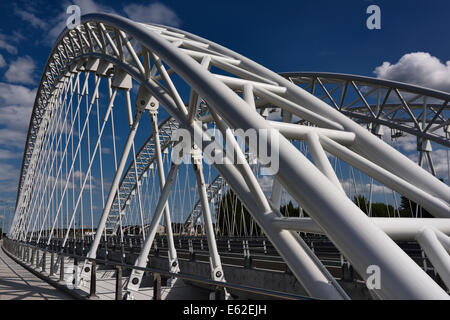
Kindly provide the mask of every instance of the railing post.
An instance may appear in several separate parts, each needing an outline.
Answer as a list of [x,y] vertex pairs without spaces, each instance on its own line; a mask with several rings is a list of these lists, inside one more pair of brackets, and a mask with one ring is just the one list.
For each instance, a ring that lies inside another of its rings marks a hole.
[[250,254],[249,243],[248,245],[248,240],[243,240],[244,261],[244,267],[250,269],[251,269],[252,265],[252,259]]
[[225,292],[224,288],[219,287],[217,286],[214,293],[214,299],[217,300],[225,300]]
[[123,242],[120,243],[121,259],[121,263],[125,263],[126,261],[126,257],[125,250]]
[[108,242],[107,240],[104,242],[105,246],[105,260],[108,260],[108,254],[109,256],[108,247]]
[[342,267],[342,280],[346,282],[353,282],[354,278],[354,272],[353,267],[349,264],[351,263],[346,262]]
[[43,251],[42,262],[42,266],[41,273],[46,273],[46,259],[47,251],[45,248]]
[[39,248],[36,248],[36,254],[35,259],[36,257],[35,264],[35,268],[38,268],[39,266]]
[[100,298],[96,295],[96,261],[92,261],[91,268],[91,277],[90,290],[89,299],[96,299]]
[[50,264],[50,273],[49,275],[50,277],[54,276],[54,252],[52,249],[51,253]]
[[159,257],[159,248],[157,242],[158,241],[154,241],[154,253],[155,257]]
[[154,273],[153,275],[154,279],[153,292],[153,300],[161,300],[161,275],[158,273]]
[[35,248],[32,248],[31,250],[32,252],[31,257],[30,266],[33,266],[35,259]]
[[121,266],[116,266],[116,285],[115,296],[115,300],[121,300],[123,299],[122,288],[122,270]]
[[78,288],[78,260],[75,256],[74,260],[73,271],[73,288],[76,289]]
[[192,241],[190,238],[188,241],[189,246],[190,260],[191,261],[195,261],[195,254]]
[[61,253],[60,258],[60,276],[59,281],[60,283],[64,283],[65,272],[65,268],[64,263],[65,265],[64,257],[63,253]]

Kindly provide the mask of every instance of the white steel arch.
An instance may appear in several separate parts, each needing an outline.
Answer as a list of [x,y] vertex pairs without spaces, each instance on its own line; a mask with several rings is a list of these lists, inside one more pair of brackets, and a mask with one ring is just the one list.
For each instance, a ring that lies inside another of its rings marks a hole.
[[[283,217],[279,211],[279,194],[283,188],[307,211],[317,228],[327,235],[365,280],[369,276],[366,271],[372,265],[378,265],[382,273],[381,288],[372,290],[379,298],[404,299],[449,299],[448,295],[394,243],[382,227],[373,222],[346,196],[326,155],[325,150],[424,207],[447,226],[450,215],[450,188],[341,113],[289,81],[252,61],[214,43],[180,30],[162,26],[141,24],[118,16],[103,14],[84,15],[80,26],[62,33],[50,55],[36,99],[26,146],[14,220],[9,233],[13,239],[30,240],[28,236],[31,217],[37,221],[50,219],[57,201],[51,202],[59,187],[55,180],[52,188],[43,187],[45,198],[35,200],[41,171],[51,160],[43,161],[47,155],[41,153],[51,132],[56,136],[59,128],[52,123],[70,107],[62,108],[62,94],[76,93],[80,98],[89,94],[87,78],[81,89],[80,73],[95,75],[95,89],[90,101],[86,98],[86,116],[88,120],[93,105],[101,98],[100,90],[103,77],[108,78],[108,102],[104,123],[108,122],[117,93],[124,90],[130,130],[126,142],[114,169],[114,178],[103,202],[102,213],[88,256],[94,258],[112,212],[115,201],[121,206],[119,189],[129,154],[134,155],[134,178],[138,208],[142,206],[138,167],[134,143],[139,124],[143,115],[150,113],[155,138],[159,137],[158,131],[157,108],[159,104],[192,136],[204,137],[203,141],[195,143],[203,149],[211,144],[219,151],[223,149],[217,142],[211,142],[207,129],[196,122],[199,105],[202,99],[207,109],[204,120],[212,122],[224,133],[229,129],[279,130],[282,135],[279,140],[258,133],[258,140],[262,145],[278,147],[280,168],[276,174],[271,199],[267,198],[237,143],[231,145],[242,162],[238,164],[216,164],[215,168],[240,198],[310,296],[318,298],[343,299],[349,298],[295,231],[302,221]],[[170,217],[168,199],[177,174],[178,165],[172,165],[166,179],[162,160],[161,141],[155,141],[158,169],[160,196],[137,264],[144,266],[162,216]],[[213,233],[201,154],[193,152],[193,162],[210,248],[212,278],[224,281]],[[314,126],[305,126],[289,123],[288,117],[282,122],[267,121],[255,108],[262,103],[269,103],[305,120]],[[91,174],[91,168],[103,131],[98,120],[99,137],[94,152],[88,147],[89,157],[87,175],[80,174],[81,195]],[[173,79],[175,75],[190,87],[190,101],[185,104]],[[429,245],[430,232],[445,240],[446,235],[432,228],[420,239],[431,253],[436,243]],[[306,141],[313,161],[304,156],[289,139]],[[133,116],[130,95],[133,80],[140,85]],[[138,290],[142,274],[136,272],[131,275],[128,290]],[[52,237],[67,187],[61,195],[52,230],[44,230]],[[173,272],[177,272],[176,252],[171,243],[170,264]],[[46,209],[43,217],[31,210],[33,202]],[[87,120],[79,130],[79,142],[90,125]],[[450,272],[436,257],[435,261],[440,273]],[[413,230],[419,235],[426,223],[419,220]],[[79,196],[73,211],[77,211],[83,197]],[[81,158],[76,147],[71,156]],[[61,168],[55,171],[57,178],[62,173]],[[85,263],[84,271],[89,270],[89,263]],[[173,240],[168,230],[168,240]],[[66,232],[65,241],[71,232]]]
[[408,134],[414,135],[417,139],[418,163],[420,167],[426,161],[432,174],[436,175],[432,157],[433,148],[431,142],[448,148],[450,144],[450,137],[449,108],[450,94],[443,92],[409,84],[386,80],[346,74],[311,72],[291,72],[280,75],[299,85],[322,100],[327,102],[340,112],[364,126],[374,134],[380,137],[386,134],[385,130],[390,129],[390,138],[400,140]]

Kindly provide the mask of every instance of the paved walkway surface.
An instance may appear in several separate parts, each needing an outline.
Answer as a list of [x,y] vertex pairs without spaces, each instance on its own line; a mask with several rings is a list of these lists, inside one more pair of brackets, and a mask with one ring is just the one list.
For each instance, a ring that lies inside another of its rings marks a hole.
[[71,300],[71,297],[58,290],[46,282],[37,277],[27,270],[15,262],[4,253],[3,249],[0,248],[0,300]]
[[[182,279],[174,279],[171,286],[161,286],[161,300],[208,300],[209,298],[210,291],[192,286],[184,283]],[[97,269],[96,293],[100,300],[115,300],[115,292],[116,280],[115,271]],[[133,292],[132,296],[134,300],[153,300],[153,286],[141,286],[138,292]],[[73,279],[73,264],[68,258],[65,262],[65,278],[67,281],[68,288],[74,288],[71,284]],[[84,295],[88,295],[90,290],[90,278],[77,289],[84,291]],[[124,293],[128,277],[124,276],[123,279],[123,291]]]
[[[0,300],[72,300],[72,297],[54,287],[38,277],[17,263],[12,259],[0,247]],[[161,291],[161,296],[162,300],[209,300],[210,290],[203,289],[186,284],[180,279],[174,279],[171,286],[162,286]],[[96,295],[102,300],[111,300],[115,299],[116,272],[112,270],[97,268]],[[64,278],[69,289],[73,289],[74,263],[72,259],[64,257]],[[138,300],[153,300],[153,287],[147,283],[137,292],[132,293],[133,299]],[[90,278],[86,281],[77,289],[77,293],[83,296],[88,296],[90,289]],[[55,281],[59,281],[59,272],[60,268],[58,267],[55,275],[50,278]],[[50,255],[46,255],[46,265],[49,266],[51,260]],[[124,275],[122,285],[124,290],[128,277]],[[81,266],[78,266],[78,271]],[[34,269],[38,271],[41,269]]]

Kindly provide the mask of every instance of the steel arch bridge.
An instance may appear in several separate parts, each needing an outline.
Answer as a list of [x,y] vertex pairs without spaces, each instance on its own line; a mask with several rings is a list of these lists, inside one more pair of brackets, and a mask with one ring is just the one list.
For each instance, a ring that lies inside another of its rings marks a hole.
[[[325,234],[365,281],[375,265],[381,273],[380,285],[369,289],[374,297],[385,299],[449,299],[449,294],[403,251],[393,240],[401,239],[418,242],[446,286],[450,288],[450,188],[436,177],[431,155],[431,142],[449,148],[448,94],[404,84],[348,75],[295,73],[279,75],[224,47],[184,31],[159,25],[137,23],[122,17],[106,14],[83,15],[80,25],[61,34],[51,52],[41,79],[31,119],[23,160],[14,219],[8,237],[18,242],[58,246],[62,250],[74,239],[90,239],[90,248],[76,281],[86,281],[99,247],[111,237],[123,241],[132,226],[138,226],[143,243],[134,266],[144,268],[160,226],[164,223],[168,246],[168,266],[172,273],[180,272],[174,237],[179,234],[192,235],[200,221],[208,243],[211,280],[226,282],[216,240],[220,227],[220,214],[236,210],[239,198],[241,215],[225,222],[229,230],[245,223],[243,208],[251,215],[251,222],[272,244],[310,297],[324,299],[346,299],[350,297],[305,242],[298,232]],[[357,192],[355,172],[370,182],[370,198],[374,185],[389,189],[395,200],[402,195],[435,217],[431,219],[421,218],[411,209],[411,217],[374,218],[367,214],[350,197],[347,183],[351,180]],[[380,138],[383,127],[392,128],[392,138],[398,138],[404,133],[415,136],[420,156],[418,165]],[[237,139],[231,130],[252,131],[260,147],[275,151],[279,169],[267,174],[267,157],[252,150],[247,140]],[[308,217],[290,217],[280,210],[283,196],[289,196]],[[126,289],[128,293],[138,292],[144,272],[134,269],[127,281]],[[190,150],[184,166],[174,159],[181,146]],[[231,191],[235,196],[230,209],[224,199]],[[427,156],[430,172],[421,167],[423,153]],[[180,138],[181,132],[187,132],[193,143]],[[212,161],[222,154],[231,162]],[[226,141],[226,147],[217,138],[219,132]],[[351,172],[350,177],[342,173],[342,167]]]

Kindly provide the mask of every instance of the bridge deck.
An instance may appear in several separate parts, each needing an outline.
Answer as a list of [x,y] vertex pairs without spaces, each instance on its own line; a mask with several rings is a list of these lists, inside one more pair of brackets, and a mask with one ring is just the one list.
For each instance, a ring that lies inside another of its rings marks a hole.
[[[177,279],[171,287],[163,286],[161,288],[161,300],[209,300],[209,291],[204,289],[193,287],[184,283],[181,279]],[[98,266],[96,274],[96,294],[100,300],[115,300],[116,280],[116,271]],[[64,277],[66,286],[70,289],[73,289],[74,265],[74,260],[65,256],[64,263]],[[138,300],[153,300],[153,286],[149,285],[148,281],[144,281],[146,285],[141,286],[139,292],[133,292],[133,299]],[[79,296],[88,296],[90,292],[90,287],[91,283],[89,278],[76,289]],[[122,288],[125,293],[125,285],[128,279],[128,276],[123,276]],[[46,261],[46,265],[50,266],[50,258],[47,254]],[[56,281],[59,279],[59,274],[56,274],[51,278]],[[80,268],[81,264],[77,267]]]
[[71,297],[58,290],[46,282],[37,277],[7,256],[1,248],[0,251],[0,300],[71,300]]

